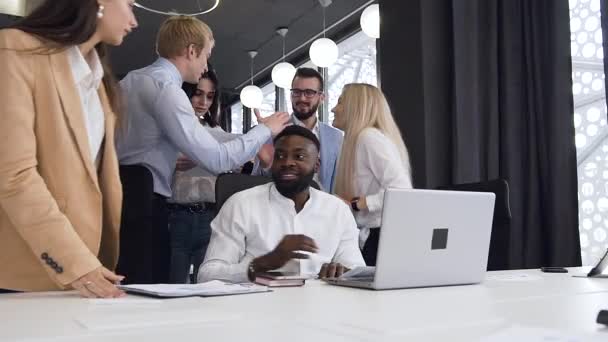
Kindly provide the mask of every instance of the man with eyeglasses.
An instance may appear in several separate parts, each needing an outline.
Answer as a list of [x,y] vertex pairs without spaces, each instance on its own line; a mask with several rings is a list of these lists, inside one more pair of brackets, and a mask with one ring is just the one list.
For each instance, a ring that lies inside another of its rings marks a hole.
[[310,68],[299,68],[296,73],[292,82],[291,97],[292,107],[293,111],[290,120],[293,124],[307,128],[312,131],[319,140],[321,145],[320,156],[320,167],[319,171],[315,176],[314,180],[321,185],[323,191],[332,193],[339,155],[343,140],[343,132],[329,125],[318,120],[317,112],[319,105],[325,99],[323,78],[317,70]]
[[[294,77],[290,92],[293,111],[290,118],[289,123],[307,128],[313,132],[315,136],[319,139],[321,144],[320,155],[320,167],[318,173],[314,173],[314,181],[320,185],[322,191],[333,193],[334,179],[336,174],[337,164],[340,153],[343,140],[343,132],[329,125],[318,120],[317,112],[319,104],[325,99],[322,76],[317,70],[310,68],[298,68]],[[262,147],[258,155],[260,159],[260,164],[264,167],[255,169],[263,174],[268,174],[268,169],[272,164],[274,150],[271,142]],[[259,116],[259,112],[256,108],[256,115]]]

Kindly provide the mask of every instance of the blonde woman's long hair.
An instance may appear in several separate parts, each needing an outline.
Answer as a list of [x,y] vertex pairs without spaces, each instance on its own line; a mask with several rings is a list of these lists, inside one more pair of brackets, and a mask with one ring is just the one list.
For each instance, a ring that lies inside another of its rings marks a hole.
[[358,139],[362,131],[369,128],[376,128],[395,144],[397,148],[406,171],[410,174],[408,152],[400,132],[396,124],[387,101],[382,91],[373,85],[360,83],[351,83],[344,86],[340,99],[344,125],[345,136],[339,161],[334,192],[340,197],[349,199],[359,195],[354,191],[360,191],[354,188],[354,171],[357,143]]

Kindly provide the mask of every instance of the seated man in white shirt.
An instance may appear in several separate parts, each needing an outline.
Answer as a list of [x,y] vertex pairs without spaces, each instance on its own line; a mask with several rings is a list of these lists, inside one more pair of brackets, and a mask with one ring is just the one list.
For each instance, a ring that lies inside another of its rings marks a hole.
[[275,153],[271,171],[273,182],[237,193],[226,202],[212,224],[212,235],[205,259],[199,270],[198,283],[216,279],[234,282],[244,282],[255,279],[256,274],[274,270],[298,273],[304,275],[317,275],[321,278],[337,277],[351,268],[365,265],[358,246],[358,230],[353,216],[348,206],[339,198],[317,190],[309,186],[319,166],[319,141],[309,129],[294,125],[288,127],[274,139]]

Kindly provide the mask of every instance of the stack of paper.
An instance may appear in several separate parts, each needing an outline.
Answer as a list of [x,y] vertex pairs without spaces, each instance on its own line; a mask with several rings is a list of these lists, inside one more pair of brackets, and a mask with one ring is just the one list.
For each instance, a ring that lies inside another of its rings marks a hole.
[[243,294],[265,292],[270,291],[268,287],[249,283],[237,284],[228,283],[217,280],[198,284],[163,284],[141,285],[136,284],[132,285],[121,285],[118,287],[129,293],[140,294],[158,297],[180,297],[199,296],[204,297]]
[[375,267],[371,266],[365,266],[363,267],[356,267],[351,270],[348,271],[341,276],[342,279],[365,279],[369,278],[373,280],[373,279],[375,275]]

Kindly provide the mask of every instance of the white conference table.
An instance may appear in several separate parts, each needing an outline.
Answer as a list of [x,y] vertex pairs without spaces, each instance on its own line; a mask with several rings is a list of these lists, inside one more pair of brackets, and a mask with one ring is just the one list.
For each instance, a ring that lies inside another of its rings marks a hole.
[[575,278],[571,275],[581,269],[572,269],[566,274],[549,274],[534,270],[487,272],[486,281],[478,285],[375,291],[331,286],[319,281],[309,281],[304,287],[276,289],[267,293],[208,298],[190,298],[159,300],[130,295],[122,299],[105,301],[80,298],[73,292],[24,293],[0,295],[0,341],[108,341],[113,342],[134,341],[325,341],[475,341],[516,326],[548,329],[581,337],[580,341],[608,341],[608,329],[594,322],[600,309],[608,309],[608,279]]

